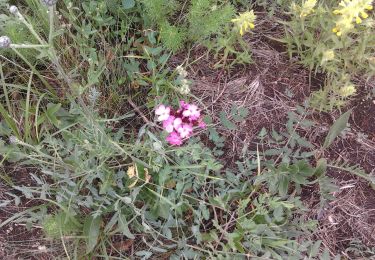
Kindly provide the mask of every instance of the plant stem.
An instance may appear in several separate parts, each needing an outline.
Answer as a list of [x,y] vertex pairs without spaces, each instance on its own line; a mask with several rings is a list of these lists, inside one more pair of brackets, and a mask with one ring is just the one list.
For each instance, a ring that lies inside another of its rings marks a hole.
[[11,44],[10,48],[24,49],[28,49],[33,48],[37,49],[38,48],[48,48],[49,46],[49,45],[33,44]]
[[31,73],[30,78],[28,84],[27,94],[26,98],[25,111],[25,124],[24,139],[26,142],[29,138],[30,132],[29,117],[30,101],[30,97],[31,87],[32,83],[33,73]]
[[7,106],[9,114],[12,114],[12,108],[10,104],[9,97],[5,81],[5,79],[2,67],[2,63],[0,61],[0,71],[1,83],[3,87],[3,90]]
[[53,43],[54,21],[54,6],[50,6],[49,9],[49,26],[50,30],[49,31],[49,35],[48,42],[51,47]]

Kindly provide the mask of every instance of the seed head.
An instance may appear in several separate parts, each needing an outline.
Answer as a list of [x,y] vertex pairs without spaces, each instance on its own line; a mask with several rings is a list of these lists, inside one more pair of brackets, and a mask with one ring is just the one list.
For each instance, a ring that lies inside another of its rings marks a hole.
[[18,144],[19,142],[18,138],[15,136],[10,136],[9,138],[9,142],[12,144]]
[[11,13],[15,15],[19,12],[17,6],[13,5],[9,7],[10,14]]
[[11,43],[11,41],[9,37],[7,36],[1,36],[0,39],[0,48],[6,48],[10,47]]
[[55,5],[57,2],[57,0],[41,0],[42,3],[49,7]]

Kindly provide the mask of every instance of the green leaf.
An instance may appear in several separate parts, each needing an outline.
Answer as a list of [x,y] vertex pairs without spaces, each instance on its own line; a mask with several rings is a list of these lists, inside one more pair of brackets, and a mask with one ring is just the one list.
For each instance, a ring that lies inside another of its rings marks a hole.
[[221,112],[220,115],[220,120],[223,126],[230,130],[236,130],[237,128],[235,124],[230,121],[229,120],[224,112]]
[[314,173],[317,177],[319,177],[325,174],[327,169],[327,160],[324,158],[322,158],[317,161],[317,165]]
[[317,256],[319,252],[320,246],[322,241],[320,240],[316,241],[311,248],[309,255],[309,258],[312,258]]
[[56,114],[61,107],[61,105],[60,103],[56,104],[51,104],[51,103],[46,106],[48,107],[45,113],[47,117],[53,125],[54,124],[57,128],[60,124],[60,122],[57,118],[55,114]]
[[326,247],[323,253],[320,258],[322,260],[330,260],[331,258],[330,257],[330,253],[328,249]]
[[339,117],[337,121],[334,123],[330,129],[328,134],[325,140],[323,147],[325,149],[329,147],[337,136],[346,128],[352,109],[350,109]]
[[100,232],[100,225],[102,221],[101,217],[99,217],[87,216],[84,223],[83,230],[83,235],[85,236],[86,244],[86,253],[88,253],[92,252],[97,244]]
[[8,127],[12,130],[14,135],[16,135],[16,137],[20,139],[21,138],[16,124],[12,117],[11,116],[4,107],[0,104],[0,116],[1,114]]
[[238,112],[241,117],[246,118],[249,114],[249,110],[246,108],[242,107],[238,109]]
[[258,137],[262,139],[265,138],[265,137],[267,134],[268,133],[266,128],[263,127],[258,135]]
[[122,214],[120,214],[118,220],[119,227],[123,234],[124,235],[130,239],[135,239],[135,237],[130,231],[128,227],[128,223],[125,216]]
[[280,178],[278,190],[280,195],[284,196],[285,195],[287,194],[289,186],[289,179],[287,177],[283,176],[280,177]]
[[124,9],[130,9],[134,7],[135,5],[135,1],[133,0],[122,0],[122,4]]

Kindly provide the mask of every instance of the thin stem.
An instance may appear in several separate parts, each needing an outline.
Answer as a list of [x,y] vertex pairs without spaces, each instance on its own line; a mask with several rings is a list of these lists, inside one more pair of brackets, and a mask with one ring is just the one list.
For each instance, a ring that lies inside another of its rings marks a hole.
[[10,114],[12,114],[12,108],[10,104],[9,97],[5,81],[5,79],[2,67],[2,63],[0,61],[0,69],[1,83],[3,87],[3,90],[7,106],[9,113]]
[[52,47],[53,41],[54,25],[54,6],[50,6],[49,9],[49,26],[50,24],[49,36],[48,41],[50,46],[51,45]]
[[29,121],[30,97],[31,87],[32,83],[33,73],[31,73],[28,84],[27,94],[26,98],[25,111],[25,127],[24,136],[24,140],[28,140],[30,136],[30,128]]
[[34,49],[43,48],[48,48],[49,46],[49,45],[33,44],[11,44],[10,47],[13,48],[21,49],[25,49],[36,48]]

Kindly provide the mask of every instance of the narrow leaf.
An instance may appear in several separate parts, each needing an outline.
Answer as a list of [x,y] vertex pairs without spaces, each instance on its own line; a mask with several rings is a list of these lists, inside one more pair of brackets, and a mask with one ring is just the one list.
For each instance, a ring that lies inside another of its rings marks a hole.
[[135,239],[135,237],[130,231],[128,227],[128,223],[125,216],[122,214],[120,214],[118,220],[119,227],[123,234],[124,235],[130,239]]
[[86,242],[86,253],[88,253],[92,252],[97,244],[100,232],[100,225],[102,221],[101,217],[97,217],[95,218],[92,216],[88,216],[85,221],[84,223],[83,230],[83,235],[85,236]]
[[337,121],[334,123],[330,129],[328,134],[325,140],[323,147],[325,149],[329,147],[337,136],[346,128],[352,110],[350,109],[339,117]]

